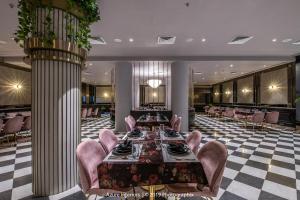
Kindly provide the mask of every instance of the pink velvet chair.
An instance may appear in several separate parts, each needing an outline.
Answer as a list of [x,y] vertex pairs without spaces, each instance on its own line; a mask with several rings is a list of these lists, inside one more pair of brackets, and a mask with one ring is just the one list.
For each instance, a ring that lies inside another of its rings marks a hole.
[[97,108],[95,108],[94,112],[92,114],[93,117],[98,117],[99,110],[98,106]]
[[170,120],[170,125],[172,129],[174,125],[174,124],[178,117],[177,114],[174,114]]
[[195,130],[195,132],[194,130],[191,134],[190,133],[186,139],[186,143],[187,143],[189,147],[195,155],[198,153],[199,146],[201,142],[201,134],[200,132]]
[[82,119],[86,119],[87,115],[87,108],[83,108],[81,113],[81,117]]
[[4,125],[3,122],[3,121],[4,120],[0,119],[0,134]]
[[277,124],[279,120],[279,117],[280,113],[276,111],[272,111],[274,112],[267,112],[265,118],[265,123],[272,124],[270,125],[274,124]]
[[197,184],[175,184],[167,185],[168,192],[181,194],[184,193],[190,193],[195,196],[216,197],[218,193],[223,176],[224,170],[226,165],[227,157],[228,153],[225,145],[219,142],[215,141],[210,141],[203,146],[199,151],[198,156],[197,154],[198,159],[201,163],[208,182],[208,186],[203,186],[201,190],[198,189]]
[[206,114],[208,114],[208,109],[209,111],[210,106],[204,106],[205,115]]
[[118,143],[118,139],[115,134],[114,134],[112,130],[106,129],[101,129],[99,135],[99,142],[103,147],[103,148],[108,155],[117,144]]
[[253,128],[254,130],[254,126],[261,125],[262,128],[262,126],[264,121],[265,115],[265,113],[263,112],[257,111],[259,112],[255,112],[253,115],[247,116],[247,122],[249,122],[253,124]]
[[132,123],[130,119],[127,117],[125,117],[125,119],[126,131],[129,132],[133,131],[134,128]]
[[97,169],[98,165],[102,163],[107,154],[106,153],[101,144],[100,144],[93,140],[89,140],[81,143],[78,145],[76,153],[77,155],[79,170],[79,175],[81,186],[82,189],[84,193],[91,195],[92,194],[100,195],[102,196],[107,194],[108,193],[114,193],[116,194],[124,192],[128,192],[132,188],[125,188],[120,191],[113,190],[107,189],[103,189],[99,188],[99,184],[98,173]]
[[31,116],[25,117],[25,120],[23,121],[23,125],[21,131],[16,134],[17,137],[22,137],[22,138],[31,136]]
[[13,137],[15,142],[16,142],[16,134],[21,131],[23,124],[23,116],[17,116],[13,118],[8,120],[5,124],[2,131],[2,134],[4,134],[8,141],[9,143],[9,137]]
[[177,132],[180,132],[181,128],[181,119],[183,118],[179,117],[178,117],[176,121],[174,122],[173,129],[174,130]]
[[92,115],[92,111],[93,109],[92,108],[88,108],[86,117],[91,117]]

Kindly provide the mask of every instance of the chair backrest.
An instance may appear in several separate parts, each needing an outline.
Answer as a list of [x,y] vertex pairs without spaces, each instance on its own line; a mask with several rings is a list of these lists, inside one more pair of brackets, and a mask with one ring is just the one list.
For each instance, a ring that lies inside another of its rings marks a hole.
[[259,112],[255,112],[252,117],[252,122],[257,123],[262,123],[263,122],[265,117],[265,113],[263,112],[257,111]]
[[31,112],[29,111],[26,111],[18,113],[25,117],[31,116]]
[[23,116],[17,116],[13,118],[8,120],[5,124],[3,129],[3,133],[8,134],[20,132],[22,128],[23,124]]
[[265,118],[266,123],[277,124],[278,122],[280,113],[276,111],[272,111],[274,112],[267,112]]
[[10,112],[12,113],[6,113],[6,116],[9,117],[16,117],[18,113],[14,112]]
[[107,154],[111,152],[113,148],[117,145],[118,141],[118,139],[115,134],[114,134],[112,130],[106,129],[101,129],[99,135],[99,140],[100,144],[104,147],[103,148]]
[[195,154],[199,153],[198,152],[198,149],[201,142],[201,133],[198,131],[196,130],[192,132],[186,139],[186,141],[189,147],[193,152]]
[[225,114],[226,117],[233,117],[235,113],[234,114],[234,109],[228,108],[230,109],[226,109]]
[[172,126],[173,130],[175,130],[176,132],[180,132],[181,128],[181,120],[182,118],[181,117],[177,117],[177,119],[174,123],[173,128]]
[[134,128],[136,124],[136,120],[135,119],[132,115],[128,115],[128,117],[127,117],[131,122],[132,128]]
[[90,108],[92,107],[88,108],[87,115],[87,117],[91,117],[92,113],[92,108]]
[[23,130],[27,130],[25,131],[31,130],[31,124],[32,126],[31,121],[31,116],[27,116],[24,121],[24,123],[22,129]]
[[205,112],[209,112],[208,111],[210,107],[211,106],[204,106],[204,107]]
[[98,116],[99,108],[97,108],[99,107],[95,108],[93,115],[96,116]]
[[81,114],[81,118],[86,118],[87,116],[87,108],[83,108]]
[[174,114],[170,120],[171,127],[173,128],[174,124],[178,117],[177,114]]
[[125,120],[126,131],[128,132],[132,131],[130,120],[129,121],[128,117],[125,117],[124,121]]
[[197,156],[198,159],[201,163],[207,179],[211,192],[213,195],[217,195],[222,179],[224,171],[226,165],[227,157],[228,153],[225,145],[219,142],[215,141],[211,141],[207,143],[199,150],[199,152]]
[[0,132],[1,132],[3,125],[4,127],[3,121],[4,120],[0,119]]
[[83,142],[78,145],[76,153],[77,155],[79,169],[79,173],[81,185],[84,192],[88,191],[89,189],[98,188],[99,188],[99,184],[98,177],[97,167],[103,160],[106,156],[106,153],[101,145],[97,142],[93,140],[89,140]]

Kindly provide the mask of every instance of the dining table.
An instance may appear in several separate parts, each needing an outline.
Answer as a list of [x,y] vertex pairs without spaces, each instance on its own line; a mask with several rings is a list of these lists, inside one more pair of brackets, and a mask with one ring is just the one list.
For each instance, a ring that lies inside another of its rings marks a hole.
[[[200,189],[208,184],[202,165],[194,153],[190,150],[183,137],[179,132],[169,138],[165,131],[157,130],[159,131],[143,131],[139,134],[128,133],[119,141],[117,145],[106,157],[97,169],[100,189],[111,189],[119,191],[123,191],[126,188],[132,188],[139,187],[149,190],[149,200],[155,199],[155,192],[159,189],[163,189],[164,185],[180,183],[195,183]],[[123,154],[116,153],[116,151],[120,145],[125,146],[129,144],[131,145],[129,153]],[[171,149],[179,147],[185,149],[185,151],[177,153]]]
[[149,115],[142,115],[137,119],[136,124],[138,126],[145,127],[149,127],[151,131],[155,127],[157,127],[161,125],[170,125],[169,119],[165,116],[160,114],[161,115],[157,115],[153,116],[148,114]]

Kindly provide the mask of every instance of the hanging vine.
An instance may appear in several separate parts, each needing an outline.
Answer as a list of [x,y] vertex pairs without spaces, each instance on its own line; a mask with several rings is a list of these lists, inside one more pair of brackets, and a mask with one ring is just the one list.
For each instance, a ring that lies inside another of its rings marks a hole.
[[[51,16],[53,11],[53,0],[48,0],[47,4],[43,4],[44,0],[19,0],[18,5],[18,16],[19,24],[17,30],[15,34],[15,40],[23,47],[25,40],[31,37],[36,36],[40,38],[46,45],[52,45],[54,39],[59,38],[53,30],[53,20]],[[90,50],[91,46],[89,40],[91,37],[90,32],[91,34],[90,26],[91,24],[100,20],[99,9],[96,0],[61,0],[67,2],[67,7],[65,11],[70,13],[74,9],[79,8],[81,13],[82,13],[82,17],[77,16],[79,21],[78,26],[78,30],[75,31],[75,29],[73,21],[74,19],[71,14],[65,14],[66,25],[67,39],[75,43],[80,47],[85,49]],[[43,8],[47,9],[47,13],[43,21],[44,31],[43,36],[36,32],[36,20],[37,16],[36,11],[37,8]]]

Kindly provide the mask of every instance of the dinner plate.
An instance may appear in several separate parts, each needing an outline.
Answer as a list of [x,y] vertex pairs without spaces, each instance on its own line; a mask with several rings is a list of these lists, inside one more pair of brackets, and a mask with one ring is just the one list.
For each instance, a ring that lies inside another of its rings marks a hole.
[[180,145],[171,144],[167,146],[167,150],[170,155],[186,155],[190,153],[190,152],[189,148],[185,145],[182,144]]
[[[132,150],[132,146],[131,146],[127,148],[122,148],[121,146],[121,149],[118,145],[118,147],[115,147],[112,152],[113,155],[122,155],[120,156],[125,155],[129,155],[133,153]],[[137,150],[135,149],[137,148],[133,147],[134,152]]]

